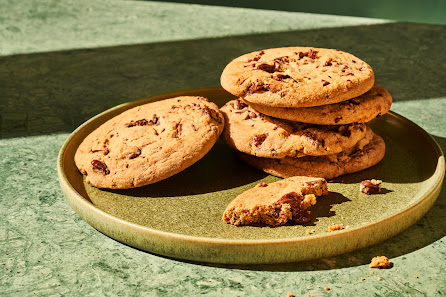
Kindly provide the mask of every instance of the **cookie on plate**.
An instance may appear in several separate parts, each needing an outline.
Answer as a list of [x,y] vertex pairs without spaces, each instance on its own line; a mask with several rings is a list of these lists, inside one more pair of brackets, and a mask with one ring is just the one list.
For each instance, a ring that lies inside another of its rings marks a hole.
[[360,171],[366,169],[375,165],[383,159],[385,152],[385,144],[383,139],[378,135],[373,132],[373,139],[361,149],[348,150],[342,153],[326,156],[320,156],[318,157],[310,156],[298,158],[291,158],[287,157],[282,159],[261,158],[246,154],[239,153],[240,158],[252,166],[262,170],[267,173],[276,176],[285,178],[289,177],[302,175],[307,176],[322,177],[327,179],[331,179],[335,177]]
[[101,188],[124,189],[147,185],[167,178],[187,168],[203,157],[212,147],[223,130],[224,124],[224,118],[216,105],[202,97],[185,96],[150,103],[132,108],[109,120],[95,130],[83,140],[75,154],[75,163],[82,174],[86,175],[86,180],[90,185]]
[[271,107],[264,105],[253,103],[248,103],[251,107],[260,112],[267,115],[278,118],[307,123],[323,125],[342,125],[354,123],[365,123],[369,122],[375,118],[385,114],[389,111],[392,103],[392,97],[386,89],[376,83],[371,89],[358,97],[337,103],[312,107],[295,108],[277,107]]
[[369,128],[364,124],[357,124],[330,126],[306,124],[279,119],[266,116],[256,111],[248,105],[243,103],[239,98],[228,102],[220,109],[225,117],[225,128],[221,136],[224,142],[239,151],[259,157],[270,158],[297,157],[305,155],[319,156],[338,153],[354,146],[360,140],[364,138]]
[[249,102],[272,107],[310,107],[331,104],[357,97],[371,89],[375,81],[374,72],[368,64],[351,54],[339,50],[308,47],[283,47],[263,50],[246,54],[235,59],[226,66],[221,75],[221,84],[223,88],[235,96],[242,97]]
[[325,179],[311,177],[299,176],[289,178],[268,184],[264,183],[260,183],[255,187],[244,192],[235,198],[227,207],[223,215],[223,221],[237,226],[246,225],[265,226],[263,225],[274,227],[287,224],[289,222],[296,224],[302,224],[310,221],[310,214],[306,209],[317,202],[315,197],[328,194],[327,183]]

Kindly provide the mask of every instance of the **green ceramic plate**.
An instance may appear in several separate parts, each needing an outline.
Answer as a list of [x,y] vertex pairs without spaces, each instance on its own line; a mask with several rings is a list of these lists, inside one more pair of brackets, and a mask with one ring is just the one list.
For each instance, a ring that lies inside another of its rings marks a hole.
[[[88,134],[105,121],[129,108],[149,102],[181,95],[202,95],[221,106],[233,97],[220,88],[209,88],[184,91],[150,98],[117,106],[89,120],[72,133],[61,149],[58,161],[59,177],[62,189],[69,204],[79,216],[99,231],[125,244],[157,254],[187,260],[220,263],[274,263],[307,260],[344,253],[378,243],[395,235],[412,225],[431,208],[440,191],[445,170],[444,157],[437,143],[422,129],[408,120],[392,112],[370,123],[371,128],[383,137],[387,145],[386,157],[377,165],[364,171],[335,179],[329,186],[330,194],[319,199],[316,205],[312,207],[312,221],[304,226],[284,226],[276,228],[241,227],[225,224],[221,218],[227,204],[239,194],[261,181],[270,182],[279,179],[251,168],[236,158],[234,152],[223,143],[219,141],[205,157],[186,170],[170,178],[152,185],[130,190],[102,190],[88,186],[75,166],[73,158],[78,145]],[[368,196],[359,192],[359,184],[363,179],[383,179],[383,194]],[[329,233],[326,228],[333,224],[342,224],[345,229]]]

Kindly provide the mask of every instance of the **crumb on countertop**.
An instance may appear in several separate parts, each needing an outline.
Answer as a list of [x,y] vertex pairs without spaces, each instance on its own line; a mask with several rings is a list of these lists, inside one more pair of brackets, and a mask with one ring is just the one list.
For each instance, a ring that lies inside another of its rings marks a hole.
[[379,256],[372,258],[371,262],[369,266],[371,268],[386,268],[390,267],[391,264],[388,258],[384,256]]

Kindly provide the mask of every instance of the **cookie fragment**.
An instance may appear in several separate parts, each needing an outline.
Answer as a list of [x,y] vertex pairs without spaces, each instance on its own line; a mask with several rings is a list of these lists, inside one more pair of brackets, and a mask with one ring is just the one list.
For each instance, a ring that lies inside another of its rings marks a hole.
[[379,194],[381,190],[381,186],[382,182],[381,180],[372,179],[370,180],[365,180],[361,182],[360,187],[360,191],[365,194],[369,195],[374,194]]
[[369,265],[370,268],[388,268],[391,266],[391,262],[389,260],[386,256],[379,256],[372,258],[371,262]]
[[227,207],[223,215],[223,221],[237,226],[248,225],[277,227],[288,223],[299,224],[303,224],[310,221],[310,214],[308,208],[316,203],[316,197],[328,194],[327,183],[325,179],[300,176],[286,179],[269,184],[261,183],[237,196]]

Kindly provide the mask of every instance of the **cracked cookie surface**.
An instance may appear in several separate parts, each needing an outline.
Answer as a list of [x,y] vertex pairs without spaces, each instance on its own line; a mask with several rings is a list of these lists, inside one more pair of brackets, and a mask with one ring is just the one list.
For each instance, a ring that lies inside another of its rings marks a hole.
[[340,102],[359,96],[372,88],[375,79],[373,70],[368,64],[351,54],[339,50],[307,47],[283,47],[263,50],[246,54],[235,59],[226,66],[221,75],[221,86],[235,96],[242,97],[249,102],[274,107],[312,107]]
[[295,224],[303,224],[310,221],[310,214],[306,209],[317,202],[315,197],[328,194],[327,182],[324,178],[319,178],[300,176],[296,177],[292,177],[268,184],[263,182],[237,196],[233,201],[229,203],[223,215],[223,221],[238,226],[246,225],[267,226],[276,227],[291,222]]
[[332,126],[314,125],[288,121],[267,116],[259,113],[239,99],[227,102],[221,109],[225,117],[225,128],[221,136],[222,140],[232,147],[242,152],[259,157],[269,158],[300,157],[306,155],[318,156],[338,153],[354,146],[364,137],[369,129],[365,124],[356,124]]
[[370,90],[358,97],[337,103],[326,105],[311,107],[294,108],[278,107],[271,107],[254,103],[249,103],[254,109],[264,114],[278,118],[314,124],[327,125],[343,125],[353,123],[366,123],[374,119],[387,113],[390,109],[392,102],[392,98],[389,92],[380,85],[376,84]]
[[239,153],[240,158],[252,166],[272,175],[285,178],[302,175],[318,177],[329,179],[343,175],[360,171],[373,166],[380,162],[384,156],[386,147],[383,139],[378,135],[372,132],[373,136],[370,142],[363,147],[332,155],[315,157],[311,156],[296,158],[285,158],[281,159],[261,158],[253,156],[247,154]]
[[169,177],[187,168],[203,157],[213,146],[224,128],[224,118],[219,109],[215,104],[202,97],[184,96],[150,103],[132,108],[109,120],[103,124],[86,137],[77,149],[75,156],[75,163],[81,173],[85,175],[87,183],[100,188],[123,189],[137,187],[153,183]]

